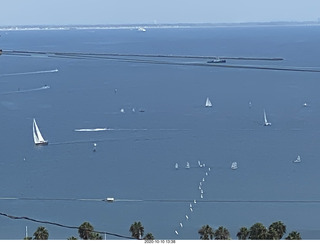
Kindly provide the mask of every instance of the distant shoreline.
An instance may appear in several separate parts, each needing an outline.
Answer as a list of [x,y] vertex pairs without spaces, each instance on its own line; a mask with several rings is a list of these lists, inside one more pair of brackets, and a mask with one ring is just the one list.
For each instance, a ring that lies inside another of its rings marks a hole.
[[278,21],[280,22],[254,22],[232,23],[186,23],[164,24],[133,24],[111,25],[74,25],[24,25],[0,26],[0,31],[27,31],[50,30],[97,30],[102,29],[111,30],[115,29],[116,30],[120,29],[137,30],[142,27],[146,29],[158,29],[181,28],[206,28],[229,27],[263,27],[286,26],[320,26],[320,21],[309,21],[299,22],[291,21],[293,22],[282,21],[284,22]]

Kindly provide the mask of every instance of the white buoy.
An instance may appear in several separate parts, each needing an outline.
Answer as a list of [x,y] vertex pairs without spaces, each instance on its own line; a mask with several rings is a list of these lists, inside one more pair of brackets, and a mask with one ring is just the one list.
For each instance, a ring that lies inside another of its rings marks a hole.
[[124,109],[123,108],[119,111],[122,113],[124,113]]

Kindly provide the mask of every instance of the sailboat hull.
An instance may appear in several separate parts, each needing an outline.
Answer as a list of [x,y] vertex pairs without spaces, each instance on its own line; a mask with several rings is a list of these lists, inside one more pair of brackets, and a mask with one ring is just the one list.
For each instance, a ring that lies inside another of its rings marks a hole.
[[44,141],[42,142],[38,142],[34,144],[38,146],[44,145],[48,145],[48,141]]

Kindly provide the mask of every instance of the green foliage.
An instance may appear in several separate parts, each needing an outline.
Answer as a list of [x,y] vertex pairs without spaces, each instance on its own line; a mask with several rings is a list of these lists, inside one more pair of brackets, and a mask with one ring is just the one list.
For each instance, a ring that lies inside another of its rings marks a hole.
[[141,223],[142,222],[134,222],[131,226],[129,230],[131,232],[131,236],[136,239],[142,239],[142,237],[144,234],[144,228]]
[[267,239],[267,232],[268,232],[265,226],[261,223],[257,223],[253,225],[252,225],[249,230],[249,239],[252,240],[263,240]]
[[273,240],[278,240],[282,239],[283,236],[286,232],[286,226],[280,221],[278,221],[273,223],[269,226],[268,233],[268,239]]
[[245,227],[241,227],[239,233],[238,231],[237,236],[238,240],[247,240],[247,239],[249,235],[249,230]]
[[221,226],[214,232],[215,240],[228,240],[232,239],[230,238],[230,234],[228,230],[229,229],[224,228],[226,227]]
[[41,226],[40,227],[39,226],[35,232],[34,232],[33,236],[33,240],[48,240],[49,234],[46,228]]
[[212,240],[214,235],[214,231],[213,231],[212,227],[211,227],[208,225],[204,225],[198,232],[200,235],[200,239],[203,240]]
[[102,236],[99,234],[95,232],[93,227],[89,222],[85,222],[79,226],[78,231],[80,238],[84,240],[102,240]]
[[300,233],[296,232],[297,231],[293,231],[289,233],[289,235],[284,239],[289,240],[301,240],[301,238]]
[[153,235],[151,234],[153,233],[147,233],[143,239],[146,240],[154,240],[155,239]]
[[68,240],[78,240],[76,237],[72,236],[67,239]]

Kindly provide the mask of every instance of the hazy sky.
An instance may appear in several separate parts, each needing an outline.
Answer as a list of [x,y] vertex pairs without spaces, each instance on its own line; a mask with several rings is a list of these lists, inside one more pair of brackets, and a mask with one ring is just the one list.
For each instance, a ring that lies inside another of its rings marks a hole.
[[317,21],[320,16],[320,0],[1,0],[1,4],[0,25],[42,25],[53,24],[57,25],[80,24],[151,24],[156,23],[160,24],[169,23],[215,23],[248,22],[287,21]]

